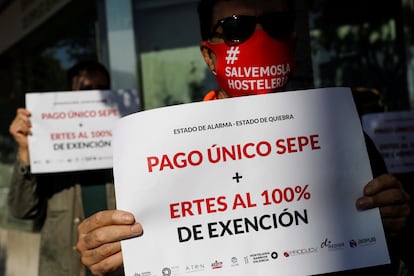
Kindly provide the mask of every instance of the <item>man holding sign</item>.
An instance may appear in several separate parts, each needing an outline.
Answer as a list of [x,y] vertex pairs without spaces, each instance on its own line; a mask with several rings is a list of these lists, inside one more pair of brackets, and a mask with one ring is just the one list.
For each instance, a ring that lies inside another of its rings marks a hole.
[[[199,15],[202,35],[201,52],[211,72],[216,76],[219,86],[218,90],[209,92],[204,100],[211,100],[259,94],[271,93],[285,90],[288,79],[295,67],[294,52],[294,21],[292,1],[284,0],[262,0],[258,1],[234,0],[227,1],[219,0],[201,0],[199,6]],[[409,196],[404,190],[400,182],[394,177],[386,172],[384,164],[371,142],[367,142],[374,179],[366,184],[360,198],[355,198],[358,210],[365,210],[379,207],[392,259],[391,265],[387,265],[365,269],[342,272],[351,275],[366,275],[370,272],[374,275],[397,275],[399,263],[398,254],[394,255],[393,246],[401,230],[405,227],[407,218],[410,212],[409,203]],[[88,266],[95,275],[107,275],[121,268],[123,263],[120,240],[142,235],[145,228],[128,212],[117,210],[100,212],[82,222],[79,226],[79,237],[77,248],[82,257],[83,263]],[[252,71],[239,69],[253,67],[267,67],[275,69],[268,71],[269,78],[264,77],[259,81],[254,77],[263,71]],[[230,64],[236,61],[240,64],[244,64],[239,68],[226,67],[222,64]],[[149,165],[156,164],[152,156],[149,160]],[[149,248],[138,248],[146,252]],[[239,55],[242,51],[249,55]],[[275,270],[275,274],[281,273]],[[142,261],[137,258],[136,262]]]
[[[24,108],[18,108],[16,116],[10,126],[10,132],[18,145],[18,154],[12,177],[8,199],[8,205],[12,215],[20,219],[32,219],[41,223],[41,241],[39,261],[39,275],[84,275],[84,268],[74,247],[77,237],[76,229],[79,222],[85,217],[98,210],[111,209],[115,208],[113,188],[113,177],[110,169],[95,170],[91,171],[32,174],[30,168],[30,158],[28,142],[28,137],[31,133],[32,124],[30,111]],[[83,61],[73,66],[68,72],[69,85],[73,91],[80,90],[89,90],[93,89],[106,90],[110,89],[110,79],[109,74],[104,66],[94,61]]]

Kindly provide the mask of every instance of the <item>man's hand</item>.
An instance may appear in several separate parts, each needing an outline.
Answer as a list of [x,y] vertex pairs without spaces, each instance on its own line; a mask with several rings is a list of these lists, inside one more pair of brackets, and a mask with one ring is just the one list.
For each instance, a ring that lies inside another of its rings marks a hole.
[[356,205],[359,210],[364,210],[379,207],[385,233],[387,237],[392,238],[398,235],[403,230],[407,223],[408,218],[410,214],[410,195],[405,191],[401,182],[395,176],[388,174],[384,174],[370,181],[364,188],[362,197],[357,200]]
[[32,135],[31,129],[32,125],[30,119],[31,114],[28,110],[23,108],[18,108],[16,114],[16,116],[12,122],[9,127],[9,131],[17,143],[18,145],[18,158],[25,164],[29,164],[30,160],[28,146],[28,135]]
[[120,240],[140,236],[143,232],[142,226],[136,222],[134,216],[128,212],[117,210],[105,210],[97,213],[82,221],[78,227],[78,241],[76,245],[77,250],[81,256],[82,263],[89,268],[94,275],[123,275],[116,272],[123,272],[123,263]]

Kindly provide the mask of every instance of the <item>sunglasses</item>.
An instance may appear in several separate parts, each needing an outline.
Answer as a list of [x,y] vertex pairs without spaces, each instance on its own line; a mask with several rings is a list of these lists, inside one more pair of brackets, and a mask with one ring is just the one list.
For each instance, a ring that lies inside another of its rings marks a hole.
[[[215,37],[224,39],[226,44],[231,45],[239,44],[249,39],[255,31],[257,23],[260,23],[264,31],[272,37],[276,39],[281,39],[289,37],[294,30],[295,17],[293,12],[272,12],[257,16],[235,15],[218,20],[214,26],[210,35],[210,39]],[[221,26],[221,32],[217,31]]]

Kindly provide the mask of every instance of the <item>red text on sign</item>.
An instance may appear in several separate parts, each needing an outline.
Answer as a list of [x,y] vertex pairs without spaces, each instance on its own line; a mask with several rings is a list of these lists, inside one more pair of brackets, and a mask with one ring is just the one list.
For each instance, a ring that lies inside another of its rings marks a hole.
[[305,136],[291,137],[284,139],[278,139],[276,142],[277,151],[275,151],[279,154],[290,153],[300,152],[304,150],[305,148],[309,148],[312,150],[320,149],[318,138],[319,138],[319,135],[311,135],[309,136]]
[[184,201],[180,203],[174,203],[170,204],[170,216],[172,219],[189,216],[199,215],[207,213],[213,213],[226,211],[227,207],[226,198],[225,196],[220,196],[218,197],[213,197],[202,199],[197,199],[190,201]]

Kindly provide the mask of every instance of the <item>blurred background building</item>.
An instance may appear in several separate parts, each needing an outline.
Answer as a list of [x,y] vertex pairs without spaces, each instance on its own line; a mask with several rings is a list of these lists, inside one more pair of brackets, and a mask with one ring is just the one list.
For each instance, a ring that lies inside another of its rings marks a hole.
[[[200,35],[196,10],[197,0],[0,0],[0,275],[35,275],[37,268],[37,257],[38,235],[34,223],[13,219],[8,213],[6,201],[11,170],[16,154],[14,142],[8,131],[9,124],[15,115],[16,108],[24,106],[25,93],[34,92],[68,90],[65,71],[77,61],[88,58],[98,59],[109,68],[114,89],[137,89],[144,109],[201,100],[204,94],[215,87],[213,78],[199,52]],[[414,0],[334,0],[296,0],[298,17],[296,29],[298,38],[297,54],[298,68],[291,85],[293,89],[334,86],[358,86],[371,87],[381,91],[383,103],[387,110],[414,110]]]

